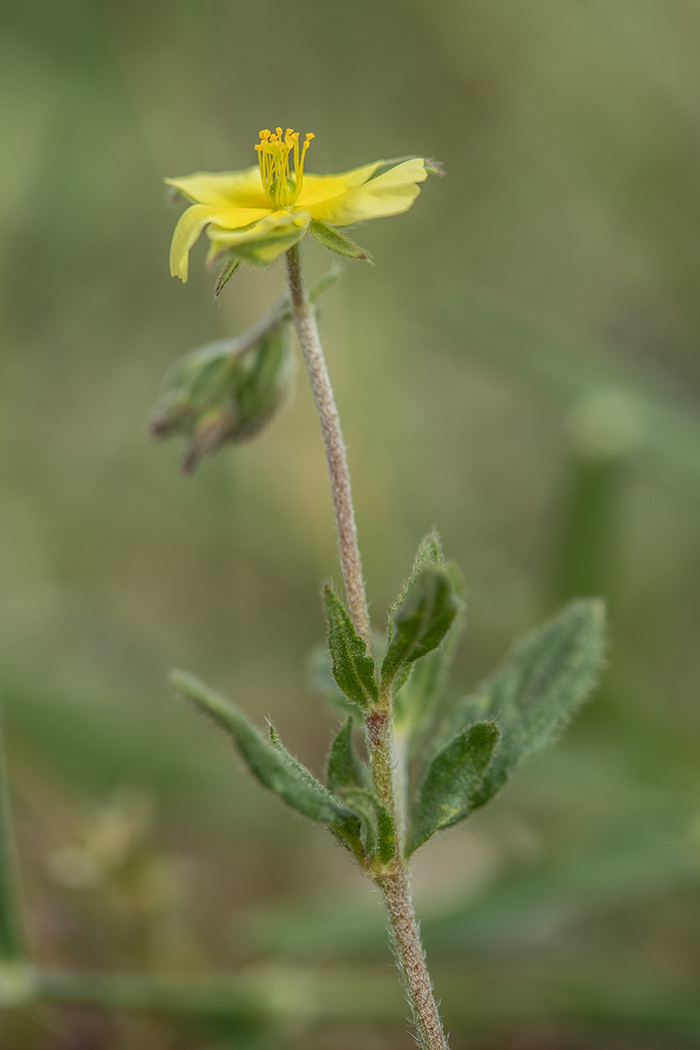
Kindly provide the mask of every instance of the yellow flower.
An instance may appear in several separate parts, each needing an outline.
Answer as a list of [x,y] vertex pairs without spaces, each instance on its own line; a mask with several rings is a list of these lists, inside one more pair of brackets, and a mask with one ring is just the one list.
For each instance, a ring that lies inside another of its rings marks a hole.
[[422,158],[412,157],[389,161],[378,161],[338,175],[304,174],[304,158],[313,135],[309,133],[300,147],[298,132],[277,128],[275,132],[262,131],[257,146],[259,165],[236,172],[204,173],[164,180],[194,203],[182,215],[173,234],[170,261],[172,275],[187,281],[189,252],[205,226],[211,242],[208,262],[225,253],[233,264],[243,260],[256,267],[266,267],[308,232],[330,249],[360,259],[368,255],[332,227],[348,226],[361,221],[399,214],[410,208],[429,172],[440,173],[438,168]]

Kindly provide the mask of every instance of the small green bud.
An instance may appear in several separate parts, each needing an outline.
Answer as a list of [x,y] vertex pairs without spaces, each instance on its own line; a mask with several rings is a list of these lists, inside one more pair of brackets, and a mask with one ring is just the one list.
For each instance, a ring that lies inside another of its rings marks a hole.
[[293,361],[289,322],[280,319],[254,339],[244,336],[236,340],[221,340],[198,349],[184,356],[166,376],[163,392],[151,418],[150,431],[154,437],[165,438],[178,434],[183,435],[188,443],[182,469],[189,475],[204,456],[214,455],[226,445],[251,438],[265,426],[282,404],[291,384]]

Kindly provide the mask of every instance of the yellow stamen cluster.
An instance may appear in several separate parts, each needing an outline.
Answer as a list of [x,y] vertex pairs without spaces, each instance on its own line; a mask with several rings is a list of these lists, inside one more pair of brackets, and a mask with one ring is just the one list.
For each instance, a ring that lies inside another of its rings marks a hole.
[[[261,142],[254,146],[258,153],[262,183],[265,191],[275,208],[280,209],[292,207],[302,189],[304,157],[311,140],[316,136],[308,132],[300,150],[299,143],[299,133],[288,128],[284,134],[279,126],[274,132],[264,130],[260,132]],[[293,175],[290,169],[290,160],[293,160]]]

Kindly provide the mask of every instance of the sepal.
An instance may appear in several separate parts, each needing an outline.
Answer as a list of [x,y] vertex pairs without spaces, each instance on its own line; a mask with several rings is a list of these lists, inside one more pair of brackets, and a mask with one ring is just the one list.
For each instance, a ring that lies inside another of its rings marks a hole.
[[308,231],[313,238],[324,247],[344,257],[373,263],[371,255],[347,237],[341,234],[334,228],[319,220],[312,219],[309,225]]

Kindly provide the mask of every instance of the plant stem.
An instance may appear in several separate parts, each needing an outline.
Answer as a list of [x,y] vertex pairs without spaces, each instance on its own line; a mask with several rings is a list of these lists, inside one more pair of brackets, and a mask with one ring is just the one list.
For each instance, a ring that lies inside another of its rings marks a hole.
[[[403,854],[402,836],[397,804],[397,774],[393,741],[392,696],[388,690],[383,690],[378,703],[367,717],[367,738],[377,796],[392,814],[397,832],[396,852],[390,864],[380,870],[367,870],[382,891],[389,916],[397,958],[411,1006],[415,1025],[423,1050],[448,1050],[424,956],[411,896],[409,872]],[[323,435],[332,490],[339,550],[346,593],[354,626],[370,648],[371,642],[369,617],[357,538],[349,472],[340,422],[316,321],[315,312],[305,290],[301,268],[300,248],[297,244],[286,252],[288,279],[292,303],[292,312],[299,341],[303,352]]]
[[15,963],[26,957],[26,946],[20,908],[16,872],[15,845],[11,816],[8,781],[6,771],[4,742],[0,723],[0,963]]
[[332,493],[339,552],[344,584],[351,618],[356,629],[370,649],[371,643],[370,622],[358,544],[347,457],[338,413],[321,343],[314,309],[307,294],[303,281],[299,245],[294,245],[286,254],[288,278],[295,326],[304,357],[322,430]]
[[434,996],[411,896],[409,875],[405,862],[401,859],[396,871],[389,874],[375,876],[375,880],[382,892],[390,919],[396,955],[401,970],[406,992],[412,1009],[414,1024],[423,1050],[448,1050],[448,1045]]

